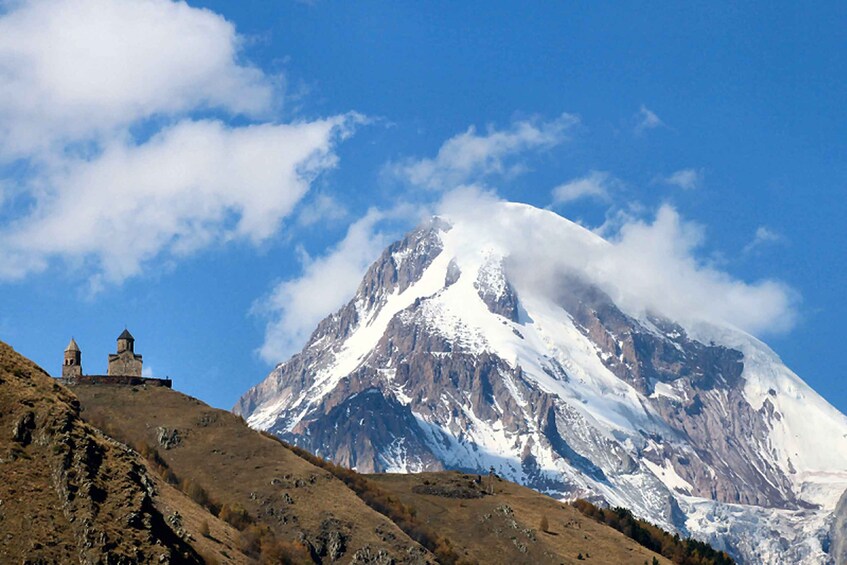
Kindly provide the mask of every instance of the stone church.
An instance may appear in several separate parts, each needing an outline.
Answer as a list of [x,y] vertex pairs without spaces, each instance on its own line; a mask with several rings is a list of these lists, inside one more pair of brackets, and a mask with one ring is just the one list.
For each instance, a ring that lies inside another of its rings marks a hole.
[[117,340],[117,353],[108,355],[108,367],[107,374],[110,376],[131,376],[142,377],[142,356],[134,352],[134,345],[135,339],[125,328]]
[[67,384],[113,384],[136,385],[146,384],[171,387],[171,380],[142,377],[142,355],[135,353],[135,339],[128,330],[124,329],[117,339],[117,352],[108,355],[108,366],[106,375],[85,375],[82,370],[81,351],[76,341],[72,338],[64,353],[64,359],[61,379]]

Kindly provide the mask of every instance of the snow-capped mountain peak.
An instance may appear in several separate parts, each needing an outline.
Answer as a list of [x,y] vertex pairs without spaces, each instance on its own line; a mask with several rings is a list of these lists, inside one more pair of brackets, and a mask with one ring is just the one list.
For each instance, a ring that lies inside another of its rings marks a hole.
[[760,341],[736,327],[749,318],[719,315],[722,307],[696,303],[701,290],[768,294],[769,286],[737,289],[710,272],[696,271],[681,258],[671,273],[656,277],[650,257],[632,257],[627,245],[612,243],[551,212],[515,203],[495,203],[481,210],[433,219],[388,248],[369,269],[351,302],[319,324],[303,351],[281,365],[243,397],[236,408],[254,427],[269,430],[320,455],[363,471],[410,471],[449,468],[483,471],[491,467],[509,478],[562,498],[587,497],[626,507],[663,526],[707,540],[748,562],[825,562],[829,522],[838,499],[847,486],[847,419],[798,378]]

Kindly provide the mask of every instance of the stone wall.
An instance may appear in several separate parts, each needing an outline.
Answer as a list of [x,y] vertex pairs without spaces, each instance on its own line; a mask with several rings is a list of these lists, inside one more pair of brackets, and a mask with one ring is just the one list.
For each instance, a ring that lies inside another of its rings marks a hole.
[[138,386],[142,385],[159,386],[170,388],[172,387],[172,380],[168,379],[146,378],[138,376],[118,375],[84,375],[76,377],[59,379],[62,383],[68,385],[81,384]]

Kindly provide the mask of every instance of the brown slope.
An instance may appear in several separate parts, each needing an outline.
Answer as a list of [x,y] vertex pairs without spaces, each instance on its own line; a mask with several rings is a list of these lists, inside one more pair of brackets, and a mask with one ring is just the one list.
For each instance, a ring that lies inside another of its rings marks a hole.
[[[160,490],[135,452],[104,436],[79,418],[79,402],[68,390],[58,384],[41,369],[0,341],[0,511],[0,563],[39,563],[200,563],[203,557],[187,542],[187,533],[169,523],[168,517],[157,504]],[[174,510],[184,507],[185,496],[169,493]],[[204,548],[214,554],[211,543]]]
[[419,563],[432,562],[432,555],[411,539],[386,517],[369,508],[348,488],[330,473],[307,462],[278,442],[249,429],[240,418],[170,389],[155,387],[132,387],[97,385],[76,385],[72,390],[82,401],[82,416],[114,437],[147,453],[156,452],[183,489],[198,499],[207,498],[207,504],[225,515],[237,517],[243,508],[248,520],[268,524],[279,540],[305,543],[316,561],[369,562]]
[[[600,564],[670,563],[667,559],[641,546],[617,531],[584,515],[574,508],[525,487],[496,478],[496,494],[482,495],[488,484],[486,476],[479,485],[474,476],[451,472],[410,475],[358,475],[304,453],[302,457],[281,442],[248,429],[242,419],[171,390],[159,388],[87,385],[73,387],[83,402],[83,416],[140,450],[158,456],[183,490],[190,492],[200,485],[210,507],[244,508],[253,519],[272,526],[278,539],[299,541],[310,547],[314,561],[367,562],[421,562],[433,557],[408,537],[425,542],[440,555],[453,555],[443,562],[476,563],[577,563],[582,558]],[[364,505],[363,499],[386,515],[379,514]],[[547,519],[548,531],[541,531],[542,517]],[[336,476],[354,486],[349,490]],[[440,551],[442,543],[450,550]]]
[[[484,494],[490,487],[490,477],[471,475],[454,472],[412,474],[383,474],[367,475],[368,479],[415,510],[418,519],[449,540],[469,562],[496,564],[588,563],[618,565],[652,563],[654,558],[661,564],[671,564],[667,559],[645,548],[611,528],[584,516],[574,508],[525,487],[497,478],[493,480],[495,495]],[[542,518],[547,520],[547,532],[541,531]]]

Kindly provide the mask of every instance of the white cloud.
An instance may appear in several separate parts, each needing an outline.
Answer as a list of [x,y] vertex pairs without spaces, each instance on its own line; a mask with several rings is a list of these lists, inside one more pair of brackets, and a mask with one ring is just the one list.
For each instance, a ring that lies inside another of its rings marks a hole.
[[753,238],[743,249],[743,253],[749,253],[764,245],[775,243],[782,241],[782,236],[770,229],[764,226],[759,226],[756,231]]
[[698,188],[702,185],[704,174],[702,170],[689,168],[676,171],[667,176],[657,178],[660,182],[686,190],[692,190]]
[[635,129],[636,133],[640,133],[646,130],[658,128],[665,125],[663,121],[658,116],[658,115],[642,104],[636,116],[637,123]]
[[213,243],[241,239],[255,244],[269,238],[306,192],[314,175],[336,163],[333,145],[355,117],[341,116],[319,121],[284,125],[266,124],[233,128],[216,121],[184,121],[164,130],[140,146],[117,139],[105,144],[103,153],[91,159],[68,159],[45,171],[36,180],[40,188],[34,191],[33,211],[0,230],[0,246],[4,260],[0,266],[0,275],[11,279],[43,267],[55,256],[79,263],[94,262],[94,271],[103,275],[106,282],[118,282],[140,273],[145,263],[163,253],[176,258]]
[[652,222],[631,218],[622,225],[617,233],[604,240],[577,226],[552,218],[553,211],[517,214],[489,193],[476,194],[465,190],[459,197],[446,198],[440,212],[454,221],[466,223],[468,245],[479,247],[481,240],[500,249],[512,250],[506,264],[518,290],[528,286],[555,299],[558,286],[569,273],[578,273],[607,292],[620,307],[631,314],[659,313],[694,331],[702,322],[737,327],[755,334],[786,331],[794,325],[796,318],[796,293],[779,281],[766,280],[750,283],[739,279],[698,258],[698,251],[704,244],[705,232],[701,225],[684,221],[671,206],[661,206]]
[[279,362],[303,346],[317,325],[325,316],[343,306],[354,294],[365,272],[370,265],[398,233],[386,228],[383,223],[400,218],[418,218],[419,210],[406,206],[399,206],[389,211],[372,209],[349,227],[345,236],[339,243],[318,258],[304,256],[302,273],[299,277],[280,282],[268,296],[256,304],[254,310],[270,318],[266,328],[264,343],[259,350],[260,357],[270,363]]
[[[239,239],[256,245],[272,236],[306,193],[316,175],[336,164],[335,145],[365,119],[357,114],[284,124],[271,121],[278,104],[280,80],[240,60],[242,40],[231,23],[213,12],[169,0],[34,0],[6,3],[0,15],[0,162],[27,161],[26,176],[14,178],[17,194],[0,202],[0,279],[20,278],[46,268],[58,259],[89,274],[93,288],[140,274],[153,259],[173,260],[208,246]],[[240,116],[248,125],[233,126],[226,117]],[[215,111],[215,120],[197,116]]]
[[259,70],[239,61],[240,39],[231,23],[213,12],[168,0],[34,0],[10,3],[10,8],[0,18],[0,154],[8,158],[25,157],[42,150],[60,148],[62,143],[92,140],[146,118],[157,116],[174,116],[200,108],[220,108],[232,113],[256,116],[270,111],[274,98],[273,81]]
[[786,331],[795,325],[795,293],[783,283],[770,280],[747,283],[698,259],[695,252],[704,243],[704,229],[698,225],[684,221],[674,209],[667,205],[660,208],[653,223],[634,221],[622,227],[618,236],[612,242],[612,250],[601,265],[601,274],[605,266],[606,285],[617,293],[620,303],[632,310],[657,311],[682,322],[691,324],[701,321],[735,326],[755,334]]
[[554,204],[561,204],[584,198],[591,198],[606,201],[610,200],[610,191],[620,182],[607,172],[597,171],[590,171],[586,176],[574,179],[554,188],[552,193]]
[[390,174],[405,180],[413,185],[434,190],[449,190],[470,182],[474,182],[492,174],[509,174],[520,170],[521,164],[511,164],[509,159],[527,151],[549,148],[564,142],[569,130],[578,123],[578,118],[569,114],[563,114],[553,121],[528,120],[515,122],[508,130],[489,129],[485,134],[478,134],[474,127],[447,140],[440,148],[435,158],[405,161],[388,165],[386,171]]

